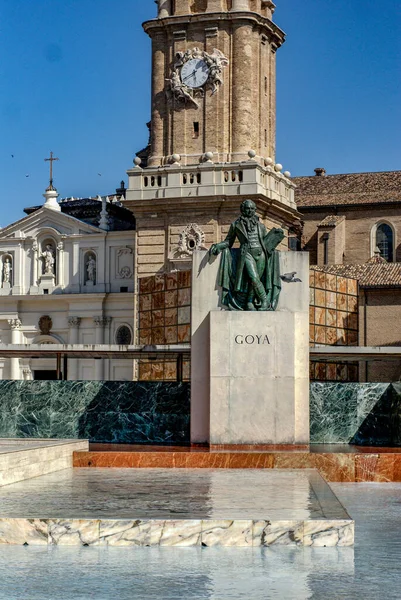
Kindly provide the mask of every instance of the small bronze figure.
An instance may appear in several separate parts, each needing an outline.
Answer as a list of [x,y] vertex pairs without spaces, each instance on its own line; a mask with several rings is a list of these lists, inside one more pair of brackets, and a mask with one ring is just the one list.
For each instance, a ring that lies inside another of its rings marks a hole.
[[[278,252],[276,248],[284,238],[284,231],[279,228],[273,228],[269,233],[256,214],[256,204],[251,200],[245,200],[241,205],[241,216],[231,224],[227,237],[224,241],[213,245],[210,249],[210,255],[217,255],[222,252],[218,278],[218,283],[223,290],[222,303],[232,310],[258,311],[272,311],[276,310],[281,289]],[[237,238],[240,244],[240,249],[231,249]]]

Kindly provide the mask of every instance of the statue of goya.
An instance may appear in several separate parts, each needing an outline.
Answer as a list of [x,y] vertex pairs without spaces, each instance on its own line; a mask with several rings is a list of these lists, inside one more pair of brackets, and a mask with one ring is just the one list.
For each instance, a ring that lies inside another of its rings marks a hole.
[[[284,238],[284,231],[279,228],[273,228],[269,232],[256,215],[256,204],[250,200],[245,200],[241,205],[241,216],[231,224],[227,237],[224,241],[213,245],[210,249],[210,255],[216,255],[222,253],[218,276],[218,284],[222,289],[222,303],[232,310],[255,311],[272,311],[276,310],[281,289],[281,283],[279,265],[279,255],[276,248]],[[240,244],[240,249],[231,249],[237,239]]]

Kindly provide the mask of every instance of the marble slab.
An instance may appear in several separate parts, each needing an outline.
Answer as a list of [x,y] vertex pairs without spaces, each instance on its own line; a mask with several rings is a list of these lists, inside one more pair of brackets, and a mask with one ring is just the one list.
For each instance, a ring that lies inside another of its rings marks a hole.
[[73,455],[75,451],[88,451],[89,445],[88,440],[32,440],[0,439],[0,486],[4,486],[17,482],[47,474],[62,470],[71,468],[73,464]]
[[173,472],[167,469],[142,470],[98,469],[71,469],[57,474],[44,476],[4,488],[0,510],[0,544],[111,546],[168,546],[195,547],[228,546],[256,547],[277,545],[300,546],[349,546],[353,544],[354,523],[326,482],[315,469],[293,470],[201,470],[185,469]]
[[[311,443],[354,443],[358,445],[367,445],[390,446],[397,442],[397,437],[391,424],[398,421],[398,415],[401,398],[393,385],[386,383],[325,383],[312,383],[310,387]],[[401,437],[398,433],[398,444]]]
[[38,381],[4,381],[0,382],[0,437],[32,438],[87,439],[93,442],[128,443],[143,443],[188,442],[189,437],[190,389],[188,383],[164,382]]

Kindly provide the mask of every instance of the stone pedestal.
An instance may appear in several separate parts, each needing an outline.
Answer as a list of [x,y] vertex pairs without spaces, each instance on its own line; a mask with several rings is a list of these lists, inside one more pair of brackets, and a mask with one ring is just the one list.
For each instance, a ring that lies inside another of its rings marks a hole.
[[210,444],[308,444],[309,439],[308,314],[284,311],[261,313],[251,312],[212,311],[210,317]]
[[280,252],[280,270],[282,274],[296,272],[301,282],[283,283],[277,312],[234,312],[222,310],[217,279],[220,257],[209,259],[206,252],[195,252],[193,262],[192,288],[191,391],[191,439],[192,443],[233,444],[307,444],[309,440],[309,259],[308,253]]
[[55,275],[53,274],[45,274],[41,275],[39,288],[42,292],[45,289],[51,291],[54,289],[55,285]]

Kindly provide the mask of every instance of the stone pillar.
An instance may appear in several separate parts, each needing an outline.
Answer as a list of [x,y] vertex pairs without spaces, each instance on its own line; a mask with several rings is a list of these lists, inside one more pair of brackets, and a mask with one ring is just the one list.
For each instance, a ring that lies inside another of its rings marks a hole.
[[[105,325],[103,344],[112,344],[113,342],[111,338],[111,334],[110,327],[112,321],[111,317],[104,317]],[[103,372],[104,380],[110,380],[111,376],[111,363],[110,359],[104,359],[103,362],[104,363]]]
[[63,278],[64,272],[63,274],[64,266],[64,246],[63,242],[59,242],[57,246],[57,278],[56,285],[58,286],[62,286],[63,284],[64,276]]
[[233,82],[232,89],[232,150],[231,159],[235,162],[248,159],[248,152],[253,146],[254,141],[249,127],[253,124],[255,119],[255,108],[251,91],[253,89],[250,83],[250,79],[255,68],[254,63],[255,58],[252,51],[252,40],[253,36],[252,27],[247,23],[241,22],[233,26],[233,51],[232,78]]
[[[93,319],[95,326],[95,345],[102,345],[104,342],[104,328],[106,324],[107,319],[103,317],[99,316],[95,316]],[[103,359],[95,359],[95,375],[94,379],[98,381],[102,381],[104,377],[104,363]]]
[[[79,344],[79,329],[81,321],[81,317],[73,316],[68,318],[68,325],[70,329],[69,338],[69,344],[74,345]],[[68,380],[78,380],[78,359],[68,359]]]
[[36,241],[34,241],[32,245],[32,278],[33,276],[32,286],[37,287],[38,285],[38,245]]
[[167,50],[164,32],[159,32],[152,37],[152,113],[151,117],[152,121],[151,130],[151,154],[149,158],[148,166],[160,166],[162,157],[169,151],[164,148],[164,129],[166,125],[166,99],[164,91],[165,90],[166,68],[166,52]]
[[[11,330],[11,344],[20,344],[20,329],[22,324],[20,318],[17,318],[8,320]],[[10,380],[20,380],[19,358],[10,358]]]
[[171,15],[171,0],[158,0],[158,18],[163,18],[167,17]]
[[249,0],[233,0],[232,5],[231,11],[249,11]]

